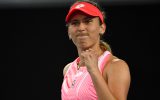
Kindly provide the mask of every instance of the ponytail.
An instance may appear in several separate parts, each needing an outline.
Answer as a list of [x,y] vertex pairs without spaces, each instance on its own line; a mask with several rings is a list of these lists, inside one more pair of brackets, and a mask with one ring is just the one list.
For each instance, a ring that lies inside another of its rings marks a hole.
[[102,50],[106,51],[106,50],[112,53],[112,51],[110,45],[106,42],[102,40],[100,40],[100,46]]

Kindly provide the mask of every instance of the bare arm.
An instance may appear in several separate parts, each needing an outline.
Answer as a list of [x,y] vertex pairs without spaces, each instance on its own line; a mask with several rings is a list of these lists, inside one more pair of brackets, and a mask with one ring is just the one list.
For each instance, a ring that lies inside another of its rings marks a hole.
[[104,75],[107,75],[107,82],[98,70],[93,72],[94,71],[90,72],[90,74],[91,76],[97,93],[99,100],[127,100],[127,96],[129,88],[130,82],[130,74],[129,69],[127,64],[122,60],[114,61],[114,60],[112,61],[108,64],[107,65],[104,70],[106,74]]
[[[102,75],[98,68],[98,57],[96,53],[91,49],[84,51],[81,53],[81,57],[83,62],[86,66],[89,73],[91,77],[99,100],[126,100],[129,88],[130,82],[130,74],[128,66],[125,62],[126,61],[120,60],[114,60],[116,59],[111,55],[110,54],[110,59],[108,63],[106,65],[103,72],[105,74],[103,75]],[[113,59],[111,58],[113,57]]]
[[108,86],[113,95],[118,99],[116,100],[127,100],[127,97],[130,85],[131,78],[130,74],[129,67],[125,61],[121,60],[114,59],[108,67],[109,67],[108,73],[107,77],[108,75]]

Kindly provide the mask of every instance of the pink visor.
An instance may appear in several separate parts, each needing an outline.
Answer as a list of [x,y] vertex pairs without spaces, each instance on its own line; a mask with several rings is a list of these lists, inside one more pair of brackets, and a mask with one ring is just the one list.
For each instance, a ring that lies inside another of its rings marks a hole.
[[68,23],[72,14],[76,11],[82,11],[82,12],[91,16],[95,16],[96,18],[96,16],[100,18],[101,22],[104,23],[104,21],[103,16],[101,12],[98,8],[91,4],[86,2],[78,2],[80,3],[75,3],[70,9],[66,17],[65,21]]

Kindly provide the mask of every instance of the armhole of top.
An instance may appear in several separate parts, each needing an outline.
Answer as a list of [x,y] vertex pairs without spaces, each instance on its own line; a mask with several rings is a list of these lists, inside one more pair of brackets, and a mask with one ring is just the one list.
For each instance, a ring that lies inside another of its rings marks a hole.
[[70,67],[71,63],[69,63],[64,67],[63,72],[63,76],[65,76],[68,71],[69,67]]

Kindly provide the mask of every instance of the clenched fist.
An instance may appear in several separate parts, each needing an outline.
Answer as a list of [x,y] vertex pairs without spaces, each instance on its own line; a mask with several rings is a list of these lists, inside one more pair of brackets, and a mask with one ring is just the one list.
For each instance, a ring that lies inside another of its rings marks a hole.
[[97,69],[98,71],[98,54],[92,49],[87,49],[89,50],[82,51],[81,56],[82,58],[81,59],[82,63],[86,66],[89,73],[92,72],[96,71]]

